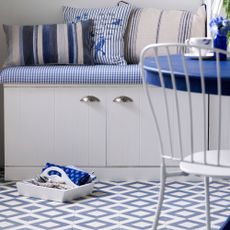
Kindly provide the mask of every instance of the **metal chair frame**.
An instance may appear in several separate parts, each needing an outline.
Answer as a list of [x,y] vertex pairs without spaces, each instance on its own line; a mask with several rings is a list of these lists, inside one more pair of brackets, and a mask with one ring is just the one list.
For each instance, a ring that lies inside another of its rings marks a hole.
[[[173,43],[167,43],[165,44],[152,44],[145,47],[142,51],[140,57],[140,68],[145,92],[156,128],[157,134],[159,139],[162,163],[161,161],[160,187],[158,204],[152,229],[157,229],[159,219],[164,197],[166,179],[170,177],[179,176],[185,176],[189,174],[186,170],[182,170],[175,172],[167,172],[166,159],[177,160],[180,164],[184,162],[196,165],[209,166],[221,168],[226,167],[230,167],[230,165],[225,165],[221,164],[220,160],[222,152],[221,147],[221,110],[222,106],[221,85],[221,75],[219,54],[229,54],[225,51],[217,49],[211,49],[211,51],[216,53],[216,72],[217,80],[218,112],[218,116],[217,123],[218,121],[217,149],[213,151],[217,154],[217,161],[214,163],[210,163],[207,159],[208,154],[210,154],[206,144],[207,136],[207,127],[206,106],[205,81],[203,60],[201,55],[202,49],[208,49],[204,47]],[[203,139],[204,143],[202,153],[201,151],[203,162],[197,161],[196,162],[194,150],[194,139],[193,137],[194,133],[193,126],[194,122],[192,112],[192,100],[190,84],[186,58],[183,54],[185,51],[194,47],[198,49],[198,59],[202,93],[203,109]],[[167,125],[170,145],[171,153],[167,155],[164,151],[163,145],[164,145],[160,126],[149,91],[149,85],[146,81],[146,74],[144,61],[147,54],[151,50],[152,52],[151,56],[154,60],[157,67],[165,105],[165,109],[167,117]],[[179,50],[181,51],[183,69],[186,83],[189,106],[190,137],[191,149],[189,159],[184,156],[182,145],[183,138],[181,132],[181,115],[179,111],[178,94],[176,87],[175,71],[174,73],[170,49]],[[169,113],[169,103],[167,98],[165,85],[164,82],[164,78],[161,67],[158,52],[163,49],[166,54],[171,78],[173,92],[175,101],[177,120],[177,127],[179,139],[179,157],[176,157],[174,153],[172,139],[172,130]],[[204,177],[206,209],[206,226],[207,230],[211,229],[210,217],[209,184],[210,177],[216,177],[210,171],[210,175],[199,175]],[[226,175],[226,177],[230,177],[230,175]]]

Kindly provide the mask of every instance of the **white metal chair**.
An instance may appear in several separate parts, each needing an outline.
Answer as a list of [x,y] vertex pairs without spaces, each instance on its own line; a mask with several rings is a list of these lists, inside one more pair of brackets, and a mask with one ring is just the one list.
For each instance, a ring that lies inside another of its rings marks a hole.
[[[220,58],[220,54],[227,55],[227,52],[215,49],[209,50],[216,53],[216,58],[210,62],[213,68],[206,70],[207,61],[202,56],[203,49],[207,48],[182,44],[153,44],[144,48],[141,53],[140,60],[140,65],[144,89],[149,103],[157,134],[159,139],[161,155],[161,165],[160,188],[158,204],[153,225],[153,229],[157,229],[160,214],[164,197],[166,178],[174,176],[180,176],[192,174],[204,177],[206,209],[206,226],[207,230],[211,230],[210,217],[209,190],[209,177],[230,178],[230,151],[226,149],[222,149],[222,145],[221,141],[224,125],[221,118],[223,85],[222,72]],[[213,76],[216,76],[216,80],[212,82],[216,96],[212,96],[217,103],[215,114],[216,122],[213,118],[211,123],[215,122],[216,131],[213,136],[215,136],[217,140],[212,143],[208,143],[208,139],[210,134],[209,122],[209,96],[207,96],[208,89],[208,83],[206,82],[207,72],[211,72]],[[197,109],[194,105],[193,96],[193,91],[198,91],[202,110],[202,121],[203,125],[199,128],[202,133],[201,137],[203,141],[203,145],[194,146],[195,133],[194,129],[196,122],[194,115]],[[154,82],[160,86],[165,114],[165,124],[167,128],[167,132],[161,128],[162,124],[155,108],[157,102],[153,100],[154,98],[153,93],[156,88],[152,82]],[[199,73],[198,85],[200,89],[195,89],[192,80],[190,72],[194,72],[191,64],[196,65]],[[167,172],[167,160],[177,161],[180,170],[176,172]],[[192,60],[184,55],[185,51],[192,48],[197,48],[197,60]],[[181,96],[177,67],[182,72],[184,84],[185,89]],[[181,107],[180,98],[184,96],[187,100],[187,106]],[[175,51],[180,53],[179,57],[180,63],[175,63],[174,56]],[[174,112],[169,111],[172,106],[172,100],[174,100]],[[185,121],[188,123],[185,131],[183,125]],[[168,153],[164,145],[168,145],[170,150]],[[165,55],[164,64],[162,62],[162,53]],[[224,67],[229,69],[229,78],[230,76],[230,67]],[[170,84],[165,80],[166,76]],[[174,117],[170,116],[174,113]],[[182,143],[186,140],[186,144]],[[186,120],[184,116],[187,116]]]

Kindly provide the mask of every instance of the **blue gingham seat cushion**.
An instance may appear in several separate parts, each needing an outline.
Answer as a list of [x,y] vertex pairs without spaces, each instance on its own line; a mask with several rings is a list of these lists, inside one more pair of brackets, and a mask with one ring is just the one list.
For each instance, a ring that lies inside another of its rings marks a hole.
[[135,64],[131,65],[122,66],[108,65],[86,66],[75,66],[71,65],[57,66],[24,66],[10,67],[3,69],[0,73],[0,83],[3,84],[67,84],[141,84],[141,79],[139,66]]

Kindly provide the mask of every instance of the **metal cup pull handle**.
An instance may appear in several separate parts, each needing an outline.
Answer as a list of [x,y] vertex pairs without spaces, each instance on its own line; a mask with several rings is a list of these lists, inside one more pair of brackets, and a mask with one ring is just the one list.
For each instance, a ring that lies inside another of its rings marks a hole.
[[133,99],[129,98],[131,97],[123,96],[119,96],[115,98],[114,98],[113,102],[120,103],[134,102],[133,101]]
[[98,98],[94,96],[88,95],[89,96],[85,96],[80,99],[81,102],[100,102],[100,98],[99,100]]

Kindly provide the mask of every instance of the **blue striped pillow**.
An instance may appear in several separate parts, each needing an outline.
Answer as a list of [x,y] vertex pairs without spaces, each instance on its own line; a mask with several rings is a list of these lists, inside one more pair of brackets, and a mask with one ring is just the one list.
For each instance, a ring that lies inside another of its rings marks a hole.
[[90,19],[94,20],[93,30],[91,35],[93,42],[92,50],[94,58],[94,62],[97,64],[109,64],[122,65],[126,64],[124,57],[124,42],[123,38],[128,21],[129,15],[131,11],[131,5],[123,2],[120,2],[117,6],[113,7],[102,8],[88,9],[80,9],[69,7],[63,7],[64,20],[68,23],[82,21]]
[[4,66],[27,65],[61,64],[82,64],[89,65],[93,64],[93,60],[90,49],[90,32],[92,28],[93,20],[88,20],[83,22],[64,24],[36,25],[29,26],[11,25],[3,25],[7,40],[8,48],[8,56]]

